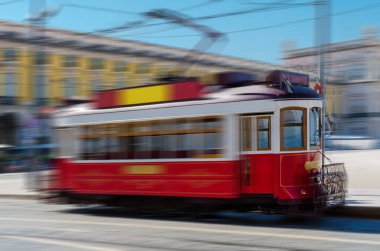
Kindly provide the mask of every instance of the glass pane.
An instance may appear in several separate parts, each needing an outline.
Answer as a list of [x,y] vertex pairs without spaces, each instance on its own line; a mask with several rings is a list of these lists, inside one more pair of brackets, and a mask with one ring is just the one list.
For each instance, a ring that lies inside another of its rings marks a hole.
[[303,111],[301,110],[286,110],[284,111],[283,112],[283,122],[284,124],[295,123],[302,123],[303,121]]
[[176,153],[177,145],[176,139],[177,135],[161,135],[160,140],[161,145],[160,152],[160,158],[174,158]]
[[132,136],[133,137],[128,137],[127,142],[127,155],[128,159],[134,159],[136,157],[137,143],[136,137]]
[[6,73],[5,76],[5,96],[11,97],[15,97],[16,95],[16,77],[14,73]]
[[203,130],[204,128],[204,123],[203,119],[196,119],[195,121],[194,119],[193,126],[195,130]]
[[317,108],[312,108],[310,111],[309,121],[310,131],[309,139],[310,141],[310,146],[319,146],[320,144],[320,110]]
[[250,117],[246,117],[242,119],[242,133],[241,137],[243,138],[241,139],[242,145],[242,150],[244,151],[248,151],[252,150],[252,142],[251,127],[252,129],[251,123],[251,119]]
[[36,97],[39,98],[45,98],[45,90],[46,80],[45,75],[37,75],[35,79],[36,83]]
[[48,62],[48,55],[46,53],[40,52],[36,54],[35,57],[35,63],[36,65],[40,65],[47,64]]
[[269,129],[269,118],[258,118],[258,127],[259,127],[258,129],[260,130],[265,129]]
[[205,136],[205,148],[206,154],[218,154],[221,152],[222,146],[222,133],[206,133]]
[[97,149],[98,159],[104,159],[108,149],[107,148],[107,139],[105,138],[99,138],[98,140]]
[[158,133],[161,131],[160,128],[160,123],[157,121],[153,121],[155,122],[151,122],[150,125],[150,130],[153,134]]
[[258,145],[258,149],[268,149],[270,147],[269,144],[269,131],[259,131],[258,137],[259,135]]
[[168,151],[175,152],[177,148],[176,143],[176,141],[177,135],[166,135],[166,140],[167,138],[166,144],[167,142],[166,148]]
[[204,134],[186,134],[186,142],[188,154],[188,157],[199,157],[203,154],[204,144]]
[[303,147],[303,133],[302,126],[293,126],[289,127],[284,127],[284,147],[287,148],[294,148]]
[[152,140],[152,158],[159,158],[160,156],[161,144],[161,140],[162,136],[160,135],[154,135],[156,136],[151,136]]
[[121,159],[128,159],[128,137],[120,137],[118,138],[119,142],[119,154],[118,158]]
[[175,131],[177,126],[176,125],[176,121],[163,121],[161,124],[161,128],[162,132],[168,132]]
[[94,153],[95,151],[96,143],[96,139],[87,139],[87,145],[88,153]]
[[65,67],[76,67],[77,65],[77,57],[73,55],[67,55],[65,58],[65,63],[64,61]]
[[187,150],[188,148],[188,146],[186,140],[186,134],[180,134],[178,135],[177,136],[177,150],[180,151]]
[[118,152],[119,148],[119,142],[117,137],[110,137],[109,140],[109,152],[115,153],[113,152]]
[[178,120],[177,126],[177,130],[178,130],[182,131],[187,129],[187,121],[185,120],[180,120],[179,122]]
[[93,91],[97,91],[102,89],[102,83],[101,85],[102,81],[99,79],[94,79],[91,84],[92,90]]
[[205,124],[205,129],[221,129],[221,120],[218,118],[212,118],[210,119],[206,119]]
[[143,159],[147,159],[151,157],[151,145],[152,147],[151,140],[151,136],[138,136],[140,137],[136,137],[136,158]]
[[70,77],[71,78],[67,78],[65,79],[64,88],[64,93],[65,97],[70,97],[75,96],[75,79]]
[[8,49],[5,49],[3,55],[4,55],[4,59],[8,61],[14,61],[16,59],[17,55],[17,54],[16,50],[10,48],[6,48]]
[[119,61],[115,63],[114,66],[114,71],[125,71],[127,70],[127,66],[126,62]]
[[91,69],[95,70],[102,69],[103,67],[103,60],[101,59],[95,58],[97,59],[92,59],[91,64]]

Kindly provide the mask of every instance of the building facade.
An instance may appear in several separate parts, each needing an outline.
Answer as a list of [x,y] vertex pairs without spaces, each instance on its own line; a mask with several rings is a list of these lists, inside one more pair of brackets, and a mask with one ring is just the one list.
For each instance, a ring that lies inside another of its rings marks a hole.
[[[366,136],[380,138],[380,40],[374,36],[370,35],[357,40],[350,41],[332,44],[327,48],[326,69],[326,73],[329,79],[326,90],[327,104],[327,112],[333,117],[335,134]],[[289,68],[318,73],[318,51],[316,47],[310,48],[290,50],[285,52],[284,65]]]
[[213,73],[225,71],[241,71],[263,75],[268,71],[281,68],[277,66],[251,60],[228,57],[212,54],[203,54],[181,49],[87,34],[49,28],[32,27],[27,25],[0,21],[0,144],[6,144],[16,146],[23,146],[30,141],[29,137],[34,137],[38,139],[36,144],[46,144],[49,124],[39,113],[42,108],[58,106],[65,100],[72,98],[83,99],[90,99],[93,91],[155,83],[157,77],[170,73],[183,72],[187,75],[201,78],[204,83],[208,84],[213,83]]

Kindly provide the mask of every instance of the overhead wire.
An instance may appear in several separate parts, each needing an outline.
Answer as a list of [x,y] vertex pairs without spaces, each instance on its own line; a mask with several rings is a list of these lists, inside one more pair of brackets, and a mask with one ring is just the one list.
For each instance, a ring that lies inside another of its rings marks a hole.
[[[124,35],[126,36],[120,36],[119,34],[119,37],[139,36],[143,35],[156,33],[160,32],[165,31],[182,28],[183,27],[172,27],[170,28],[166,28],[154,31],[140,33],[128,34]],[[272,4],[279,3],[286,4],[289,6],[290,3],[295,1],[297,0],[282,0],[280,1],[272,2]],[[190,37],[195,37],[200,35],[175,35],[173,36],[165,36],[168,37],[185,37],[183,36]],[[200,17],[203,18],[214,18],[214,17],[208,16]],[[156,36],[152,37],[145,36],[145,38],[155,38]],[[193,20],[198,18],[190,18],[190,20]],[[264,9],[260,9],[262,12]],[[232,12],[234,14],[236,14],[236,12]],[[170,24],[170,22],[166,22],[169,24]],[[256,8],[256,10],[259,10],[259,9]],[[215,18],[219,18],[220,17],[215,17]],[[157,36],[159,38],[161,36]],[[230,15],[231,13],[231,12],[229,13]],[[304,2],[303,4],[305,4]],[[308,2],[307,4],[309,4]],[[162,37],[164,37],[163,35]]]
[[[299,23],[301,23],[315,20],[317,18],[306,18],[304,19],[300,19],[282,23],[265,26],[257,27],[250,28],[237,30],[229,31],[224,32],[224,34],[230,34],[247,32],[251,31],[269,29],[281,27]],[[329,16],[339,16],[353,13],[362,11],[373,8],[380,7],[380,3],[376,3],[378,4],[374,4],[356,8],[348,10],[333,13]],[[171,38],[190,37],[196,37],[200,35],[192,34],[187,34],[185,35],[161,36],[144,36],[140,38]]]
[[292,0],[289,0],[285,1],[277,1],[276,5],[274,2],[275,6],[266,6],[258,8],[241,10],[237,11],[230,12],[204,16],[193,18],[193,20],[198,20],[196,21],[203,20],[213,19],[229,17],[233,16],[242,15],[259,12],[271,10],[270,11],[274,10],[287,9],[302,7],[316,4],[313,2],[297,3],[291,4],[287,4],[285,5],[282,3],[287,2],[292,2]]
[[[207,6],[218,3],[223,1],[225,0],[207,0],[207,1],[193,5],[175,10],[181,12],[182,12],[191,10]],[[137,35],[137,36],[149,34],[158,33],[171,30],[180,29],[184,27],[173,27],[172,23],[168,22],[167,24],[172,26],[159,29],[152,31],[148,31],[132,34],[130,35],[133,36]]]
[[[77,4],[67,3],[68,4],[64,4],[61,6],[69,7],[86,9],[90,9],[100,11],[110,12],[115,13],[131,15],[141,15],[140,13],[130,12],[125,11],[106,8],[93,6]],[[199,8],[212,4],[223,1],[224,0],[208,0],[205,2],[201,3],[194,5],[193,5],[179,9],[178,11],[186,11],[194,9]],[[139,27],[141,26],[145,26],[146,21],[147,20],[142,20],[144,21],[133,21],[126,24],[124,26],[126,29],[131,28]],[[141,33],[143,34],[147,34],[165,31],[173,29],[173,27],[169,27],[169,28],[160,29],[156,31],[154,31],[147,33]],[[115,27],[114,30],[110,29],[111,30],[107,32],[118,32],[121,28],[121,26],[117,27]],[[95,31],[95,33],[101,32],[105,32],[104,29],[102,30]],[[165,24],[171,24],[170,22],[166,22]],[[15,0],[18,1],[22,1],[20,0]],[[151,25],[146,25],[146,26],[150,26]]]
[[249,2],[237,1],[241,4],[252,5],[272,5],[275,3],[265,2]]
[[[143,33],[126,34],[124,37],[133,36],[137,36],[156,33],[182,28],[180,27],[166,27],[168,28],[160,29],[155,31],[141,32]],[[126,28],[142,28],[146,27],[155,26],[159,24],[163,25],[164,24],[171,24],[171,22],[162,22],[164,23],[159,23],[143,25],[138,25],[134,27],[131,25],[128,27]],[[287,7],[288,5],[297,0],[283,0],[279,1],[273,2],[273,4],[278,3],[287,4]],[[204,16],[200,18],[221,18],[219,17]],[[124,31],[123,29],[119,29],[116,31],[111,31],[111,33],[114,32],[120,32]],[[197,19],[198,18],[189,18],[189,20],[193,21]],[[305,4],[308,5],[311,3],[302,3],[303,6]],[[268,11],[272,9],[270,8],[265,8],[265,10],[269,10]],[[260,11],[265,11],[261,7]],[[257,8],[255,8],[255,10],[260,10]],[[236,12],[232,13],[235,14],[236,14]],[[118,35],[121,37],[123,37],[123,36]],[[176,36],[171,36],[174,37],[178,37]]]
[[0,5],[6,5],[15,3],[20,2],[27,1],[25,0],[8,0],[10,1],[0,2]]
[[204,2],[193,5],[187,7],[181,8],[175,11],[181,11],[179,12],[187,11],[200,8],[214,4],[220,2],[224,1],[222,0],[208,0],[204,1]]
[[[220,13],[212,15],[208,15],[199,17],[195,17],[189,18],[189,20],[194,21],[213,19],[239,15],[243,15],[258,12],[277,10],[284,9],[292,8],[301,7],[313,4],[314,2],[311,3],[309,2],[306,3],[292,4],[277,6],[265,7],[257,8],[253,8],[230,12]],[[161,25],[172,23],[169,20],[168,22],[164,22],[149,24],[145,24],[137,25],[133,24],[134,22],[124,24],[117,27],[117,29],[112,29],[114,28],[108,29],[109,34],[110,33],[115,32],[119,32],[123,30],[123,26],[127,29],[134,29],[143,28]],[[275,4],[276,3],[290,3],[296,1],[294,0],[281,0],[279,1],[272,2]],[[103,32],[106,30],[100,30]]]
[[68,7],[79,8],[81,9],[101,11],[106,12],[123,14],[128,15],[140,15],[140,13],[126,11],[114,9],[107,8],[94,6],[89,5],[75,4],[70,3],[68,4],[63,4],[63,6]]

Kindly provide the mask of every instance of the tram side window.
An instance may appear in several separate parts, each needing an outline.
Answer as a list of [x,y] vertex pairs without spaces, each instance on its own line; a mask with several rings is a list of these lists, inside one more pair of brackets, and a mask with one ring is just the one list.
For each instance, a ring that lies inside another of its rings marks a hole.
[[119,132],[119,128],[117,125],[113,125],[112,124],[108,125],[106,130],[107,144],[107,159],[118,159],[119,151],[120,147],[121,147],[119,143],[120,143],[118,137]]
[[127,153],[128,155],[128,137],[124,135],[120,135],[118,138],[119,143],[119,147],[118,152],[116,155],[117,157],[115,158],[120,159],[126,159],[128,158]]
[[207,157],[211,157],[218,156],[222,154],[222,133],[217,131],[221,131],[222,127],[221,119],[217,118],[207,118],[209,119],[205,119],[205,128],[207,133],[205,133],[205,145],[204,156]]
[[221,156],[222,152],[222,133],[207,133],[205,138],[206,142],[205,148],[205,157],[209,157],[214,158],[212,157],[217,157]]
[[186,158],[188,155],[189,146],[188,141],[186,138],[186,132],[185,134],[188,125],[188,121],[186,120],[182,120],[177,122],[177,152],[176,157],[179,158]]
[[119,142],[117,138],[118,137],[112,137],[108,138],[108,151],[107,158],[112,159],[118,159],[118,154],[117,154],[120,148]]
[[176,131],[177,127],[176,122],[175,120],[169,120],[167,121],[161,121],[160,125],[161,129],[161,133],[160,142],[161,145],[159,153],[159,158],[176,158],[177,142],[176,137],[177,139]]
[[81,147],[79,156],[83,159],[87,160],[102,159],[145,159],[190,158],[218,158],[222,157],[223,149],[223,142],[222,121],[220,117],[198,117],[174,120],[170,119],[158,121],[140,122],[129,122],[131,123],[85,126],[81,132]]
[[204,133],[205,125],[204,120],[200,118],[201,119],[192,119],[188,122],[190,123],[189,130],[190,128],[189,133],[187,138],[188,150],[187,154],[188,158],[199,158],[204,157],[205,141],[205,137]]
[[309,130],[310,134],[309,137],[310,147],[314,149],[319,149],[321,144],[321,109],[317,107],[314,107],[310,109],[309,116]]
[[91,155],[93,151],[92,148],[92,139],[88,138],[82,138],[81,140],[82,144],[82,148],[81,159],[91,159]]
[[74,146],[73,141],[75,139],[74,132],[73,128],[58,128],[60,129],[56,129],[56,134],[58,142],[60,142],[58,150],[58,155],[61,156],[74,156],[75,154],[73,148],[74,150]]
[[306,108],[294,107],[290,108],[285,108],[281,110],[281,150],[302,150],[306,149],[306,116],[307,116],[306,112]]
[[261,151],[264,150],[270,150],[271,148],[271,120],[270,116],[266,116],[264,117],[257,117],[257,150]]
[[153,121],[151,124],[151,145],[151,158],[156,159],[160,157],[160,152],[162,136],[160,135],[161,131],[161,126],[159,121]]
[[78,155],[79,158],[82,159],[86,159],[88,158],[89,146],[88,139],[86,138],[88,127],[80,127],[79,130],[79,138],[80,138],[79,142],[80,146],[79,150],[80,152]]
[[107,143],[108,139],[105,137],[100,137],[96,139],[95,156],[95,158],[100,160],[105,159],[107,159]]

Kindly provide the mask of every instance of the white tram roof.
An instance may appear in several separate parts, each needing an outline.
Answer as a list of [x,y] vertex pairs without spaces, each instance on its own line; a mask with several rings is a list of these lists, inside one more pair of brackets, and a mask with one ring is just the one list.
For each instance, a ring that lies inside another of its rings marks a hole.
[[163,118],[189,117],[193,116],[214,115],[222,115],[234,113],[244,114],[245,113],[270,113],[277,109],[279,105],[278,101],[285,101],[284,106],[321,106],[321,100],[314,98],[298,97],[296,96],[292,98],[286,97],[281,97],[286,93],[282,90],[264,85],[250,85],[241,87],[228,88],[207,94],[201,99],[186,101],[169,102],[156,104],[149,104],[134,106],[130,106],[115,108],[97,109],[94,103],[87,103],[58,109],[53,115],[54,121],[54,125],[59,127],[64,126],[87,124],[122,122],[122,121],[145,120]]

